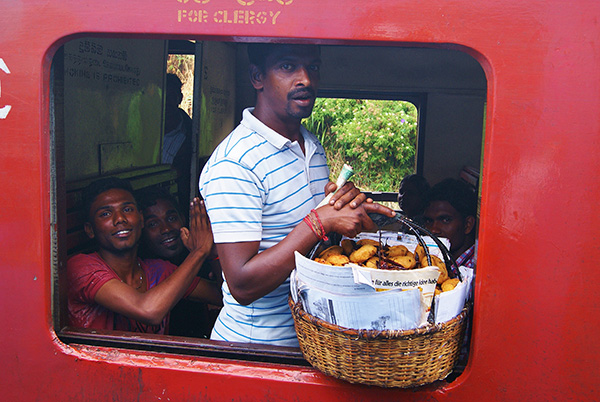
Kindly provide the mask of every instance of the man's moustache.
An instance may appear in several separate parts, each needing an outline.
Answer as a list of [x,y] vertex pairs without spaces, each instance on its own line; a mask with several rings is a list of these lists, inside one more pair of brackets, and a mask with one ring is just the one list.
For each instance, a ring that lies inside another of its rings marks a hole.
[[288,93],[288,100],[299,97],[305,97],[309,96],[311,97],[315,97],[315,91],[311,88],[300,88],[302,89],[297,89],[292,91]]

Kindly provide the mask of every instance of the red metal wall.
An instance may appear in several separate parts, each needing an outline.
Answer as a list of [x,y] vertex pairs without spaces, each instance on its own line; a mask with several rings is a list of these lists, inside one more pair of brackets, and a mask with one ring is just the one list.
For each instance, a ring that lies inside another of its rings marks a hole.
[[[0,62],[0,239],[0,323],[2,373],[0,380],[4,400],[429,400],[593,400],[598,398],[598,305],[594,294],[600,277],[596,261],[600,260],[600,218],[595,201],[600,195],[598,173],[600,166],[600,2],[593,0],[558,1],[364,0],[263,0],[61,1],[13,0],[0,3],[0,57],[7,68]],[[470,363],[464,375],[445,389],[426,387],[413,390],[387,390],[350,385],[324,376],[313,369],[155,355],[90,347],[75,349],[60,343],[53,334],[51,314],[49,109],[49,64],[56,48],[73,34],[97,32],[227,39],[256,37],[316,39],[325,43],[356,42],[385,42],[450,46],[467,51],[481,63],[488,77],[488,106],[482,182],[482,198],[476,290],[476,312]]]

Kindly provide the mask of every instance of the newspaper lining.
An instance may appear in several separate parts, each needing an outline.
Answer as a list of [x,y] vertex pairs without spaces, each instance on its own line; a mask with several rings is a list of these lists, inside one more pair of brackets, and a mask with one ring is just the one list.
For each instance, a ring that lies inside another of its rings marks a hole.
[[[384,270],[367,268],[352,264],[340,267],[325,265],[309,259],[295,252],[296,268],[292,273],[290,284],[292,297],[296,303],[300,299],[306,312],[333,324],[354,329],[397,330],[413,329],[427,324],[427,316],[430,309],[439,272],[434,266],[410,270]],[[473,271],[464,267],[460,267],[465,279],[452,291],[443,293],[437,296],[434,310],[436,323],[447,321],[460,313],[469,294]],[[390,245],[403,244],[413,251],[417,244],[416,237],[408,235],[399,241],[397,233],[382,233],[382,243]],[[428,239],[426,243],[429,247],[431,254],[441,256],[441,252],[432,240]],[[361,234],[361,238],[379,239],[379,234]]]

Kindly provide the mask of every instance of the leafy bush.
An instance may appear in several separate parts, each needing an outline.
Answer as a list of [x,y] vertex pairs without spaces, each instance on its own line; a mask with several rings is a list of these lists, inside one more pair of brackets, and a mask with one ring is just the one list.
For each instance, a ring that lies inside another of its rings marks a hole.
[[190,117],[193,117],[193,102],[194,80],[194,63],[195,57],[194,55],[180,54],[169,54],[167,60],[167,73],[175,74],[179,77],[183,84],[182,89],[183,99],[180,105],[180,107],[186,111]]
[[331,177],[335,180],[343,164],[347,163],[354,168],[355,174],[352,179],[359,189],[370,191],[397,191],[402,177],[415,172],[415,160],[417,124],[417,111],[414,105],[408,102],[400,101],[320,98],[318,98],[311,116],[304,121],[304,125],[318,137],[325,148],[331,169]]

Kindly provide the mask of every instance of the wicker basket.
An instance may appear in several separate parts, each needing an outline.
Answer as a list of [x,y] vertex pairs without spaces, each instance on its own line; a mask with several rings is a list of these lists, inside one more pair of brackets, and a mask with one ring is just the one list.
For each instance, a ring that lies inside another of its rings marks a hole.
[[468,306],[455,318],[447,322],[415,329],[399,331],[357,330],[345,328],[326,322],[305,312],[300,301],[295,304],[290,296],[289,301],[301,350],[306,360],[312,365],[324,373],[349,382],[386,387],[412,387],[426,384],[443,379],[449,374],[457,361],[464,336],[468,311]]

